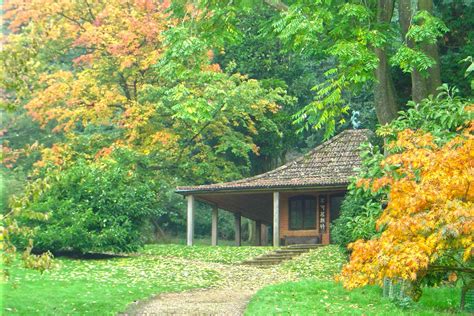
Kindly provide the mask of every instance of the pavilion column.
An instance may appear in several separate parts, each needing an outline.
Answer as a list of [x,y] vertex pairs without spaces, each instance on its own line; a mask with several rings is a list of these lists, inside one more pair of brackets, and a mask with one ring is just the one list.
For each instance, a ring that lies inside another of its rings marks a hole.
[[193,245],[194,225],[194,218],[195,204],[195,200],[193,195],[188,195],[187,198],[187,243],[188,247]]
[[256,226],[255,237],[256,246],[261,246],[262,242],[262,238],[261,229],[262,224],[261,221],[256,221]]
[[239,213],[234,213],[234,218],[235,236],[235,242],[236,246],[241,246],[241,214]]
[[279,192],[273,192],[273,246],[275,247],[279,247],[280,243],[279,224],[280,211],[279,202],[279,196],[280,196]]
[[261,227],[261,245],[263,246],[267,246],[268,244],[268,228],[266,224],[262,224]]
[[218,237],[218,209],[217,205],[214,205],[212,211],[212,221],[211,238],[211,242],[212,246],[217,246],[218,240],[217,235]]

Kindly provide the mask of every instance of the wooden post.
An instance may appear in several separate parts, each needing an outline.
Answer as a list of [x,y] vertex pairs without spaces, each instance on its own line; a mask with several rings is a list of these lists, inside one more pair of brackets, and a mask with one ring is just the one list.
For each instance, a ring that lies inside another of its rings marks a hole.
[[212,246],[217,246],[218,240],[218,236],[217,238],[218,232],[218,209],[217,205],[214,205],[212,211],[212,221],[211,238],[211,242]]
[[268,244],[268,228],[266,224],[262,224],[261,227],[261,245],[263,246],[267,246]]
[[279,192],[273,192],[273,246],[275,247],[279,247],[280,243],[279,224],[279,215],[280,211],[279,204]]
[[234,218],[235,236],[235,242],[236,246],[241,246],[241,214],[239,213],[234,213]]
[[193,245],[194,225],[194,216],[195,200],[193,195],[188,195],[187,198],[187,243],[188,247]]
[[262,240],[261,228],[262,224],[261,221],[256,221],[256,225],[255,223],[256,229],[256,236],[255,240],[256,242],[256,246],[260,246],[262,243],[261,238]]

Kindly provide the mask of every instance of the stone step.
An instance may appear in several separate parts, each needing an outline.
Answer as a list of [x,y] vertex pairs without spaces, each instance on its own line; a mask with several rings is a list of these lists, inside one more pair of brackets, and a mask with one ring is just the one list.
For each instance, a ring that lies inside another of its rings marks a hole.
[[274,251],[308,251],[312,248],[305,248],[291,247],[293,248],[287,247],[283,247],[285,248],[281,248],[279,249]]
[[243,262],[242,263],[242,264],[249,265],[274,265],[279,264],[285,261],[291,260],[293,258],[280,257],[278,258],[257,258]]
[[251,263],[258,264],[258,263],[267,264],[278,264],[285,261],[289,260],[290,259],[278,260],[280,259],[276,260],[272,259],[273,260],[251,260]]
[[283,261],[248,261],[241,264],[246,265],[276,265],[281,263]]
[[286,246],[286,249],[311,249],[318,248],[322,246],[322,244],[294,244],[292,245]]
[[249,266],[257,268],[262,268],[267,269],[272,267],[276,265],[277,264],[241,264],[244,265]]
[[282,261],[292,259],[290,258],[284,258],[281,257],[277,258],[256,258],[249,260],[252,261],[264,262],[269,261]]
[[291,259],[296,256],[294,255],[270,255],[266,256],[253,258],[256,259],[287,259]]
[[277,253],[283,253],[292,254],[290,253],[299,254],[304,253],[309,251],[309,249],[293,249],[285,248],[287,249],[282,249],[274,251]]
[[252,259],[246,260],[248,261],[278,261],[289,260],[293,258],[291,257],[284,257],[276,256],[272,256],[270,257],[257,257]]
[[264,256],[269,255],[278,255],[285,256],[285,255],[289,256],[294,255],[298,255],[299,253],[300,252],[290,251],[283,251],[278,250],[274,251],[270,253],[265,254]]
[[267,263],[276,264],[281,262],[285,260],[249,260],[242,263],[247,264],[265,264]]
[[309,252],[311,250],[316,249],[318,248],[299,248],[295,247],[293,248],[289,248],[283,249],[281,250],[298,251],[305,252]]
[[319,247],[323,245],[303,244],[295,244],[297,245],[292,245],[281,248],[274,251],[246,261],[245,261],[240,264],[247,265],[257,266],[270,267],[268,266],[279,264],[285,261],[293,259],[295,257],[308,252],[312,249]]

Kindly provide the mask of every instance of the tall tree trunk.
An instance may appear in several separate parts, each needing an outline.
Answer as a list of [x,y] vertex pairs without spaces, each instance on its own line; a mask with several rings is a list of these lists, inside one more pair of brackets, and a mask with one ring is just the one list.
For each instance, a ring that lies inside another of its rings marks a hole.
[[[412,22],[412,19],[414,15],[414,11],[412,7],[412,0],[399,0],[399,21],[402,39],[407,41],[407,46],[411,48],[415,46],[412,40],[407,39],[406,36]],[[419,102],[428,95],[427,81],[417,69],[414,69],[411,74],[412,96],[413,101]]]
[[[436,94],[436,88],[441,85],[440,71],[438,49],[436,44],[425,44],[420,45],[419,49],[424,53],[435,61],[435,65],[427,70],[428,74],[424,76],[419,70],[415,69],[411,72],[412,88],[412,99],[417,103],[431,94]],[[415,47],[413,41],[406,39],[406,35],[412,22],[412,18],[417,8],[412,8],[412,0],[399,0],[399,19],[401,30],[401,34],[404,40],[407,40],[407,46],[411,48]],[[432,13],[433,9],[433,0],[418,0],[418,10],[423,10]]]
[[166,235],[162,228],[160,226],[159,222],[154,218],[152,218],[151,221],[154,231],[154,236],[156,241],[162,241],[166,240]]
[[[375,108],[378,120],[381,125],[388,123],[397,117],[399,108],[393,80],[390,72],[390,68],[385,47],[375,48],[375,53],[379,60],[377,69],[375,71],[376,82],[374,88],[374,96]],[[378,0],[377,7],[377,23],[382,24],[389,24],[393,15],[394,5],[394,0]]]
[[[438,44],[425,44],[422,48],[425,53],[435,61],[435,65],[428,70],[429,76],[427,79],[427,88],[429,94],[436,94],[436,89],[441,85],[440,64],[440,60],[438,50]],[[418,9],[421,10],[428,11],[431,15],[433,12],[433,0],[418,0]]]

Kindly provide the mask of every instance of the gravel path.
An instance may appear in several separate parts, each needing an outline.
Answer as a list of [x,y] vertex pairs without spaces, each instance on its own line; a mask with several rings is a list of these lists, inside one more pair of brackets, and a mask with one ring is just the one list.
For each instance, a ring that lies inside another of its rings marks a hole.
[[214,264],[204,263],[209,267],[218,271],[222,277],[212,288],[187,291],[186,292],[161,294],[146,301],[137,303],[130,306],[126,314],[131,315],[242,315],[251,297],[261,288],[268,285],[297,279],[294,274],[286,273],[282,273],[277,266],[269,268],[259,268],[247,266],[218,264]]

